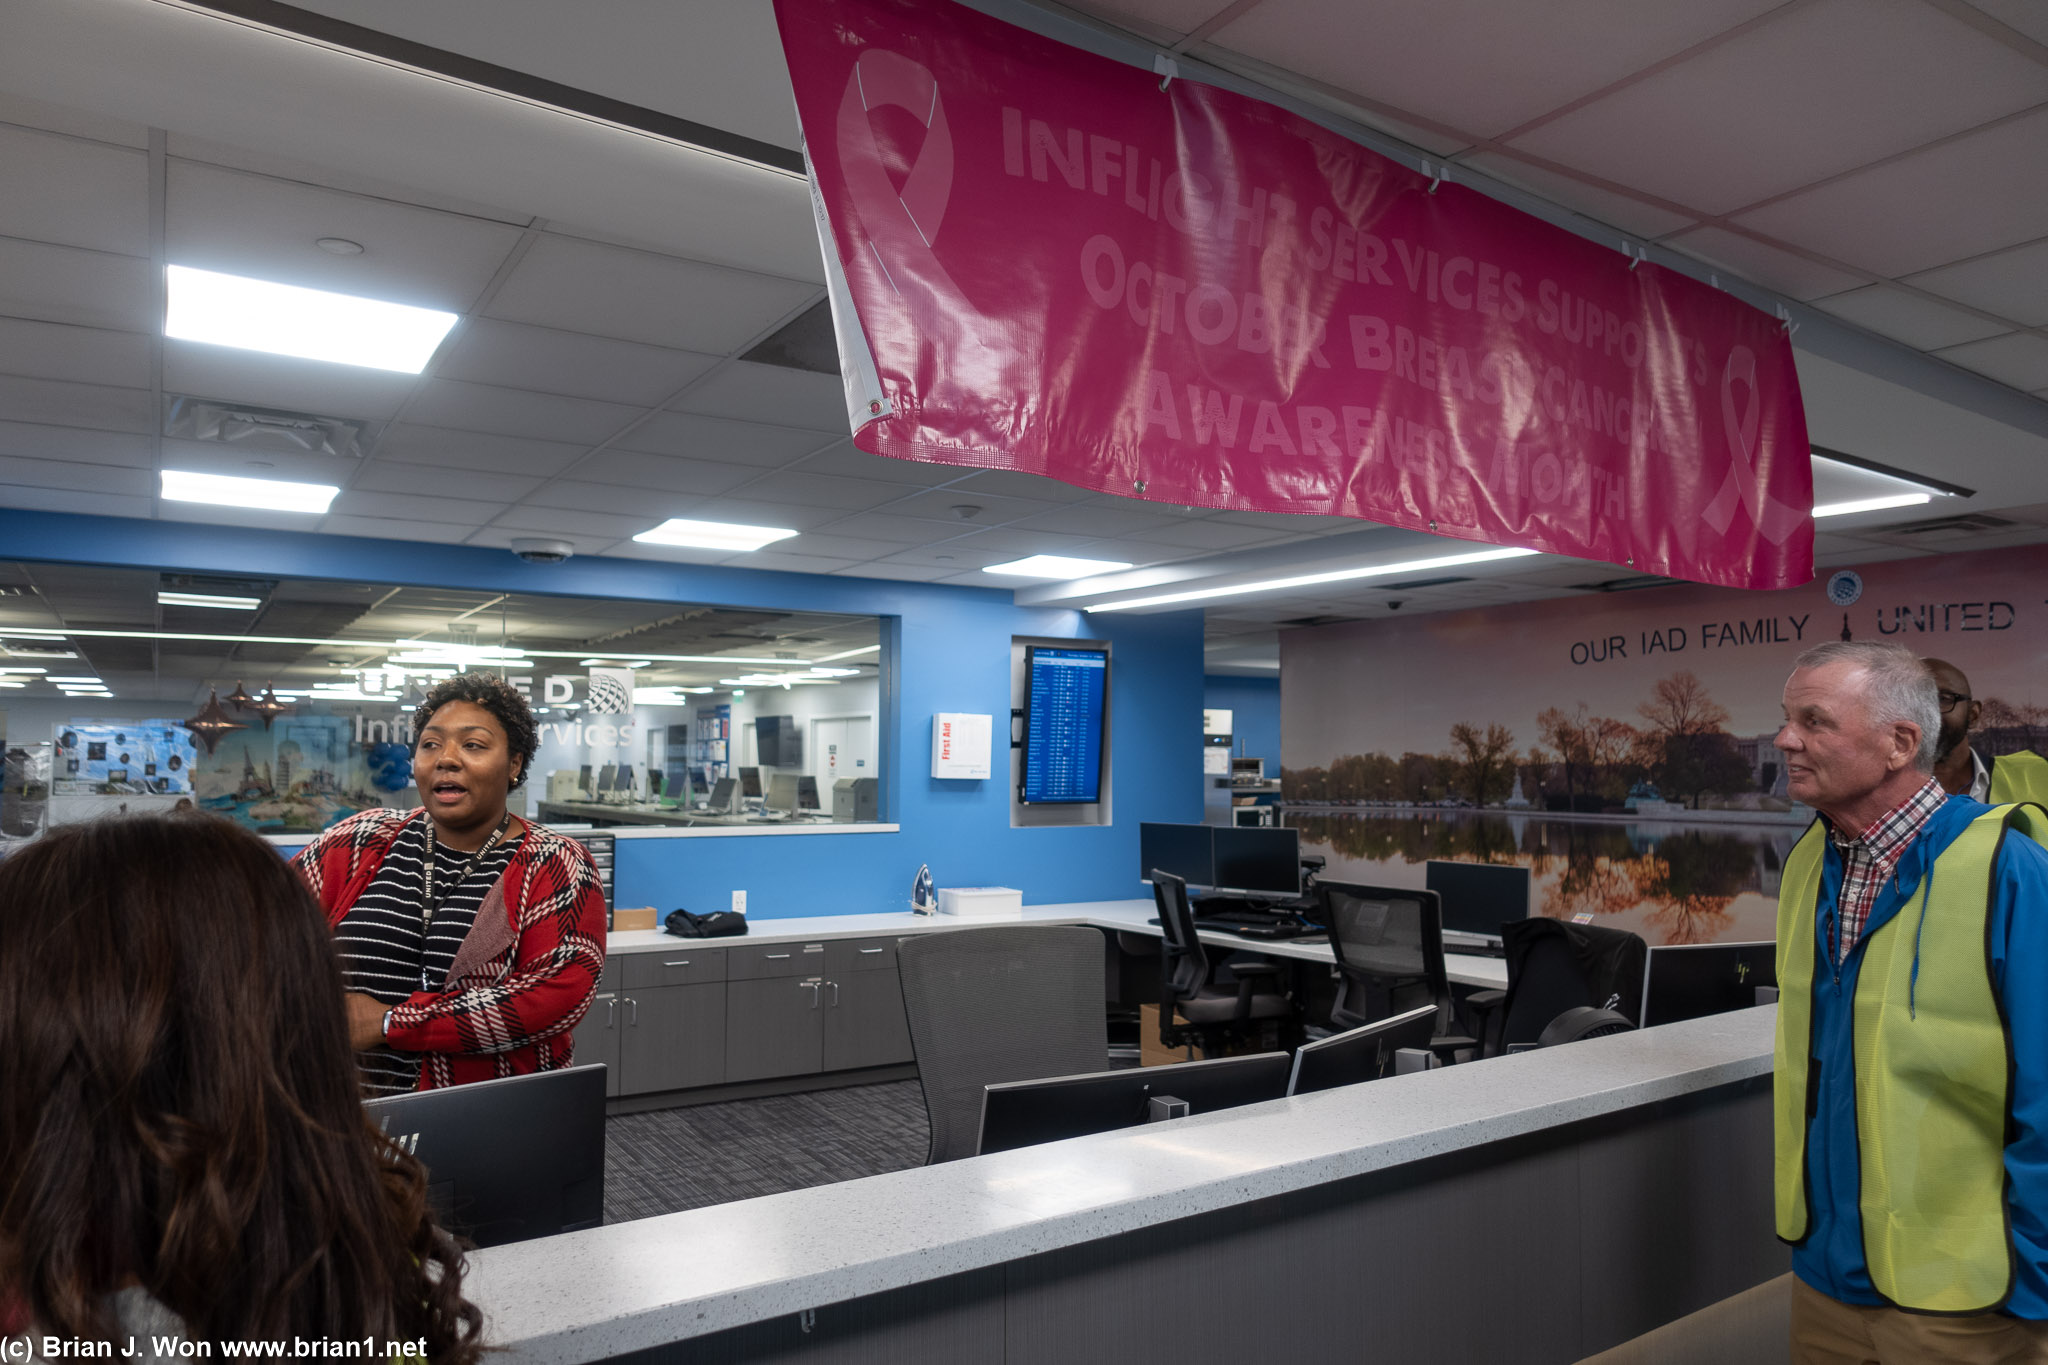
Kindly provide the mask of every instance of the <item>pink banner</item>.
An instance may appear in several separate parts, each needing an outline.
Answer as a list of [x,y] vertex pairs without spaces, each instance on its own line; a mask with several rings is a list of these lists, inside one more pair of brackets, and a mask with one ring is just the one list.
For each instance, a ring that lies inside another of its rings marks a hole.
[[1711,287],[1563,231],[1448,180],[1437,183],[1295,115],[1191,80],[1160,78],[935,0],[775,0],[812,170],[848,298],[835,298],[859,447],[891,457],[1034,472],[1087,488],[1169,504],[1357,517],[1463,539],[1533,548],[1718,584],[1771,589],[1812,578],[1811,484],[1806,433],[1790,345],[1778,321]]

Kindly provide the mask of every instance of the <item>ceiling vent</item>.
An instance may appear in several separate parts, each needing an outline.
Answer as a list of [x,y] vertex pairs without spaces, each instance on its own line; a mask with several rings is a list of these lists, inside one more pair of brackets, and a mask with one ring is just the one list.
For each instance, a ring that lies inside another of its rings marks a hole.
[[311,414],[233,404],[184,396],[171,396],[167,402],[163,434],[168,437],[228,445],[247,452],[291,456],[331,456],[360,460],[377,435],[379,424]]
[[1989,532],[2002,531],[2019,527],[2021,523],[1983,513],[1968,513],[1952,516],[1891,525],[1864,533],[1910,538],[1920,542],[1931,542],[1961,540]]
[[837,342],[828,300],[822,300],[738,358],[746,361],[836,376],[840,373]]

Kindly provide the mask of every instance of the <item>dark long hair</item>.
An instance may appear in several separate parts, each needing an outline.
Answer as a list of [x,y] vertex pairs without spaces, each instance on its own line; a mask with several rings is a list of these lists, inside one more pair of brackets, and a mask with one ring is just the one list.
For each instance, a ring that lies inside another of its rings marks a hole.
[[111,1340],[110,1294],[136,1282],[180,1317],[195,1340],[375,1337],[425,1341],[429,1361],[471,1365],[480,1355],[481,1312],[461,1298],[462,1252],[426,1209],[424,1170],[374,1131],[361,1105],[330,932],[296,872],[257,836],[209,815],[178,815],[101,821],[59,828],[0,862],[0,1318],[9,1297],[39,1331]]

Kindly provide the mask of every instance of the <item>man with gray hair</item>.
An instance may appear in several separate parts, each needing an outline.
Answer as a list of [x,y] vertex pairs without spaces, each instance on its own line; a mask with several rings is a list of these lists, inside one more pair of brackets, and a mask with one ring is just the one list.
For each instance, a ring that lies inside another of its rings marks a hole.
[[2048,989],[2048,850],[2048,812],[2026,804],[1994,808],[1946,791],[1931,777],[1940,716],[1934,679],[1914,653],[1896,644],[1826,643],[1801,654],[1783,692],[1784,724],[1775,741],[1784,756],[1791,795],[1819,813],[1783,866],[1776,951],[1780,999],[1775,1060],[1775,1220],[1779,1236],[1793,1246],[1792,1359],[1805,1365],[1954,1361],[2048,1361]]

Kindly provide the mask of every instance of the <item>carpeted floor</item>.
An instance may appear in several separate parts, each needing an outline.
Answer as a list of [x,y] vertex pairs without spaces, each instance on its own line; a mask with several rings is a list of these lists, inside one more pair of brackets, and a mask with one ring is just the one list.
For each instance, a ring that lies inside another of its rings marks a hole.
[[605,1216],[613,1223],[841,1181],[919,1165],[925,1157],[930,1136],[920,1083],[907,1081],[769,1097],[611,1117],[607,1122]]

